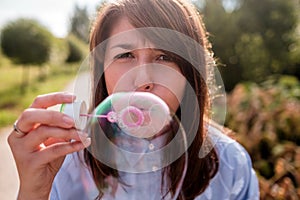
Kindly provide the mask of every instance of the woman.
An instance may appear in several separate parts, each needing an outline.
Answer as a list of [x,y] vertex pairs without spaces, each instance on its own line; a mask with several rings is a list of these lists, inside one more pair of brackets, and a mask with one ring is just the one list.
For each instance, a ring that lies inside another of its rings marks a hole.
[[[44,109],[55,104],[68,103],[74,101],[74,96],[60,93],[50,94],[37,97],[29,109],[25,110],[15,124],[15,128],[8,139],[16,161],[20,179],[19,199],[49,199],[80,199],[110,198],[123,199],[138,199],[150,197],[150,199],[168,199],[172,198],[185,199],[258,199],[258,186],[257,179],[251,165],[251,161],[246,151],[237,143],[206,123],[210,107],[207,80],[209,63],[206,57],[210,47],[203,24],[199,15],[192,6],[181,0],[123,0],[106,5],[100,12],[93,27],[90,39],[90,49],[93,60],[92,64],[93,72],[93,87],[92,108],[97,107],[107,97],[117,92],[128,91],[150,92],[156,95],[162,99],[181,121],[187,135],[192,135],[187,152],[188,159],[186,164],[183,155],[177,160],[152,172],[136,173],[120,171],[95,157],[92,151],[82,150],[91,144],[91,140],[86,133],[76,133],[73,120],[61,113]],[[216,145],[202,156],[198,156],[207,137],[214,141]],[[154,143],[156,138],[162,140],[168,131],[163,131],[147,140]],[[177,176],[184,171],[184,166],[188,166],[183,181]],[[185,40],[185,36],[190,38],[198,44],[190,43]],[[188,86],[193,89],[195,99],[190,93]],[[164,140],[168,142],[172,140],[173,135]],[[188,112],[191,117],[185,117],[184,112]],[[173,77],[185,77],[184,81]],[[80,152],[73,155],[64,156],[73,152]],[[161,73],[170,69],[171,73]],[[147,183],[142,182],[147,179]],[[167,84],[158,84],[162,82]]]

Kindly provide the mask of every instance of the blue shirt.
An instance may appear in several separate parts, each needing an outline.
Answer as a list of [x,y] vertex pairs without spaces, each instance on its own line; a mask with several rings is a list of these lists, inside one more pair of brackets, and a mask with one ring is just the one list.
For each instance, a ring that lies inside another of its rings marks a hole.
[[[211,125],[208,130],[209,136],[213,142],[219,159],[219,167],[218,171],[204,192],[194,199],[199,200],[259,200],[259,190],[257,177],[252,167],[252,163],[248,154],[244,148],[234,140],[225,135]],[[78,157],[78,153],[67,155],[61,168],[55,178],[50,195],[50,200],[87,200],[94,199],[98,195],[98,191],[96,187],[88,167],[83,163],[83,159]],[[120,178],[131,186],[118,185],[114,198],[109,195],[109,191],[105,193],[102,199],[115,199],[128,200],[141,199],[145,200],[150,199],[156,200],[161,198],[161,170],[145,173],[120,173]],[[144,152],[152,150],[159,147],[160,141],[153,141],[143,140]],[[79,155],[82,157],[82,151]]]

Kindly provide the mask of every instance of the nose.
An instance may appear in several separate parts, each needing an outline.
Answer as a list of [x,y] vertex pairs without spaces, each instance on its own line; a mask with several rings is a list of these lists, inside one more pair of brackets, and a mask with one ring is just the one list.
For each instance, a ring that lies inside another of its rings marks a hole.
[[152,79],[151,77],[151,73],[149,67],[151,66],[140,66],[135,70],[137,70],[136,75],[135,82],[134,82],[136,90],[136,91],[145,92],[150,92],[154,88],[154,84]]
[[148,83],[143,85],[139,87],[138,87],[136,91],[143,92],[151,92],[154,87],[154,84],[152,83]]

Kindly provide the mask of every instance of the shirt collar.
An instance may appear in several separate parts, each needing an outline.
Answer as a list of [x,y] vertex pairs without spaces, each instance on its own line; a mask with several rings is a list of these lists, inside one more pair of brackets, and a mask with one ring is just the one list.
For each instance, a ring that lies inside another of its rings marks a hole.
[[159,166],[161,166],[161,162],[162,156],[161,154],[152,154],[156,156],[149,157],[144,155],[159,150],[164,147],[167,142],[168,132],[165,132],[151,138],[139,138],[131,136],[125,133],[118,127],[113,127],[114,131],[114,136],[111,141],[122,150],[116,157],[116,162],[121,165],[126,165],[131,168],[129,171],[149,171],[148,169],[154,171],[158,170]]

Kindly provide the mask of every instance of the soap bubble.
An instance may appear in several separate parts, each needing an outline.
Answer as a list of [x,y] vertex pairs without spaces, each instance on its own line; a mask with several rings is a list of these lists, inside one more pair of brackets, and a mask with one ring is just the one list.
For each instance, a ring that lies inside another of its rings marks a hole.
[[[179,183],[175,193],[176,197],[178,195],[187,169],[187,141],[186,134],[177,117],[170,113],[167,105],[158,97],[150,93],[142,92],[125,92],[121,93],[115,93],[107,98],[100,104],[96,108],[93,113],[89,118],[85,131],[89,134],[92,139],[92,143],[88,148],[89,152],[96,158],[110,167],[119,171],[120,175],[123,179],[130,180],[123,187],[127,184],[131,184],[126,190],[131,190],[130,198],[136,197],[136,190],[141,191],[141,188],[148,192],[155,187],[159,187],[162,180],[162,173],[165,167],[174,162],[174,156],[182,162],[182,167],[178,174]],[[144,114],[148,115],[149,121],[130,128],[124,123],[120,124],[119,119],[115,120],[110,120],[105,117],[109,113],[119,113],[133,106],[137,109],[142,109]],[[102,191],[104,195],[109,196],[109,191],[113,191],[113,189],[109,190],[106,189]],[[170,186],[166,185],[164,193],[167,195]],[[134,179],[127,178],[134,176],[131,174],[136,174]],[[158,199],[150,195],[149,199]],[[152,130],[152,136],[148,135]],[[147,133],[147,135],[142,134]]]

